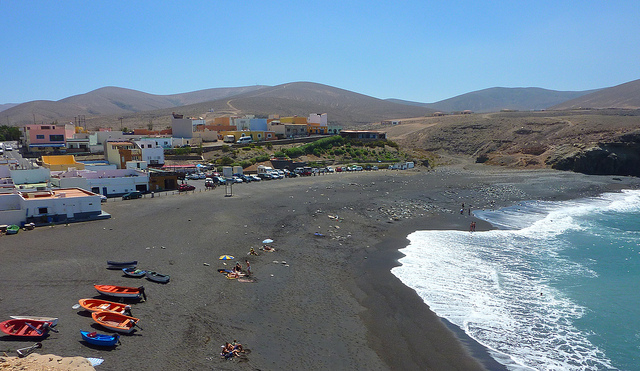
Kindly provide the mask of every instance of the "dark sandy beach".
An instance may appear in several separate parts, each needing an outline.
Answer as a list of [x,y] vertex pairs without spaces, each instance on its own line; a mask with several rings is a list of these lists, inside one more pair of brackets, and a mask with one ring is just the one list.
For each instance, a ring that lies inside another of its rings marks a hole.
[[[431,170],[359,172],[234,185],[232,197],[225,197],[225,189],[128,201],[110,200],[102,208],[113,215],[110,220],[45,227],[0,238],[0,313],[3,321],[10,315],[36,315],[60,317],[58,332],[43,340],[42,353],[70,356],[101,357],[106,361],[97,369],[184,370],[221,369],[246,370],[318,370],[341,369],[374,370],[460,370],[501,369],[480,346],[448,326],[427,308],[419,297],[390,273],[407,242],[406,235],[418,229],[467,229],[474,216],[459,212],[462,203],[475,209],[505,206],[521,200],[578,198],[640,186],[638,179],[547,171],[513,171],[475,165]],[[85,312],[72,309],[79,299],[97,296],[92,284],[145,285],[149,300],[133,305],[133,315],[139,318],[142,329],[121,337],[122,344],[113,350],[92,349],[81,342],[79,329],[104,332]],[[106,269],[106,260],[139,260],[139,267],[171,275],[171,282],[166,285],[125,277],[120,272]],[[244,283],[226,278],[216,270],[233,266],[217,259],[221,254],[234,254],[243,265],[246,258],[250,261],[255,282]],[[236,339],[249,349],[244,356],[226,362],[219,357],[221,344]],[[13,350],[33,343],[0,336],[0,350],[14,356]],[[249,247],[259,248],[265,238],[272,238],[277,252],[248,256]],[[491,227],[478,220],[478,230]]]

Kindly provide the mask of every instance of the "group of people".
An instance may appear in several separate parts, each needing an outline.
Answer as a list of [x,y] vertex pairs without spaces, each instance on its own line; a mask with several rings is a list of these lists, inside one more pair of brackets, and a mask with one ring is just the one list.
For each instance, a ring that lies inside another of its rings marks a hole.
[[246,269],[244,272],[242,266],[238,261],[236,264],[233,268],[231,272],[227,272],[227,277],[230,278],[236,278],[246,276],[248,277],[251,276],[251,268],[250,264],[248,260],[245,260],[246,265]]
[[231,358],[240,356],[240,353],[244,353],[244,350],[241,344],[236,341],[238,340],[233,340],[232,344],[227,342],[222,346],[221,357],[225,359],[231,359]]

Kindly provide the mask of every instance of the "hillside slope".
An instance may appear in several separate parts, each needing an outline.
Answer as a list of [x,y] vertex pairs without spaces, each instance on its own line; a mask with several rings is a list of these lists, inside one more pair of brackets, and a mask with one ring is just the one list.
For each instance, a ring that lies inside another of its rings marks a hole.
[[571,170],[591,174],[640,175],[640,110],[590,110],[584,111],[509,112],[486,114],[455,115],[407,120],[396,126],[377,126],[386,131],[389,138],[397,143],[404,149],[413,152],[418,159],[436,155],[444,162],[447,158],[464,157],[489,164],[513,167],[543,168],[548,167],[565,170]]
[[206,101],[210,101],[262,88],[265,86],[251,86],[235,88],[215,88],[186,93],[167,95],[154,95],[130,89],[115,87],[106,87],[94,90],[90,92],[73,96],[57,101],[38,100],[20,104],[3,111],[3,115],[14,125],[23,125],[27,123],[40,122],[48,123],[56,121],[61,122],[73,122],[75,117],[83,115],[87,118],[96,116],[113,115],[123,115],[147,111],[181,106]]
[[86,119],[90,127],[119,127],[119,117],[123,117],[126,128],[143,127],[151,120],[156,126],[164,128],[170,124],[170,116],[173,111],[192,117],[203,117],[208,123],[218,116],[241,115],[249,114],[267,118],[271,113],[283,116],[307,116],[312,113],[327,113],[329,122],[342,124],[347,127],[355,127],[387,119],[395,119],[431,115],[434,111],[430,109],[394,103],[326,85],[308,82],[295,82],[256,90],[213,101],[119,116],[104,116]]
[[467,110],[480,113],[497,112],[504,109],[524,111],[537,110],[542,110],[561,103],[593,92],[595,90],[583,91],[558,91],[539,88],[512,88],[494,87],[464,94],[437,102],[433,103],[421,103],[393,100],[394,102],[420,106],[430,108],[438,111],[449,112],[459,112]]
[[632,109],[636,109],[640,108],[640,79],[597,91],[592,93],[551,107],[550,109],[561,110],[585,108],[598,109],[611,108]]

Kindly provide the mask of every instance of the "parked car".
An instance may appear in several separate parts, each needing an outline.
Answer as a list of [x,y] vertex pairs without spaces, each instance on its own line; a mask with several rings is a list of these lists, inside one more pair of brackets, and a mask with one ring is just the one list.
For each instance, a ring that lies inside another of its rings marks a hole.
[[239,174],[238,177],[242,179],[244,182],[249,183],[253,181],[254,179],[254,178],[246,174]]
[[123,201],[124,200],[137,199],[142,197],[142,193],[139,191],[134,191],[126,193],[122,196]]
[[261,173],[257,175],[263,180],[269,180],[273,179],[271,175],[268,173]]
[[101,202],[107,202],[107,197],[104,195],[100,195]]
[[180,192],[189,191],[195,190],[196,188],[195,186],[185,183],[184,184],[180,184],[178,187],[178,191]]
[[225,185],[226,183],[226,179],[222,177],[218,176],[216,176],[212,178],[213,181],[219,185]]

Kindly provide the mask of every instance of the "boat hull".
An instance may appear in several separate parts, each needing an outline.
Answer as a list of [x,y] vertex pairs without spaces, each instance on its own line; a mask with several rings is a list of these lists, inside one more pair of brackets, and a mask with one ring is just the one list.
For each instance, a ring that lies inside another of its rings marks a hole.
[[117,334],[112,335],[98,334],[94,332],[84,331],[80,331],[83,340],[88,343],[93,345],[102,346],[116,346],[119,340],[119,335]]
[[147,273],[147,271],[139,269],[133,268],[123,268],[122,270],[123,272],[126,276],[139,278],[144,277]]
[[92,317],[95,322],[108,329],[122,333],[130,333],[134,330],[135,326],[140,319],[124,315],[110,312],[93,312]]
[[107,269],[116,269],[131,268],[135,268],[137,265],[138,261],[119,262],[113,261],[107,261]]
[[53,327],[57,325],[59,319],[54,317],[33,316],[10,316],[10,318],[15,319],[27,320],[36,321],[42,321],[49,322],[51,323],[51,327]]
[[137,288],[121,286],[107,285],[94,285],[97,291],[101,294],[109,296],[125,298],[135,298],[139,299],[143,294],[141,288]]
[[88,298],[79,300],[79,305],[86,310],[93,312],[104,311],[116,313],[120,314],[124,314],[130,306],[125,304],[112,302],[104,300]]
[[22,319],[10,319],[0,323],[0,331],[8,335],[20,337],[43,337],[47,335],[50,327],[52,327],[51,322]]
[[168,283],[170,279],[169,275],[160,274],[156,272],[150,271],[146,273],[146,277],[148,280],[160,283]]

